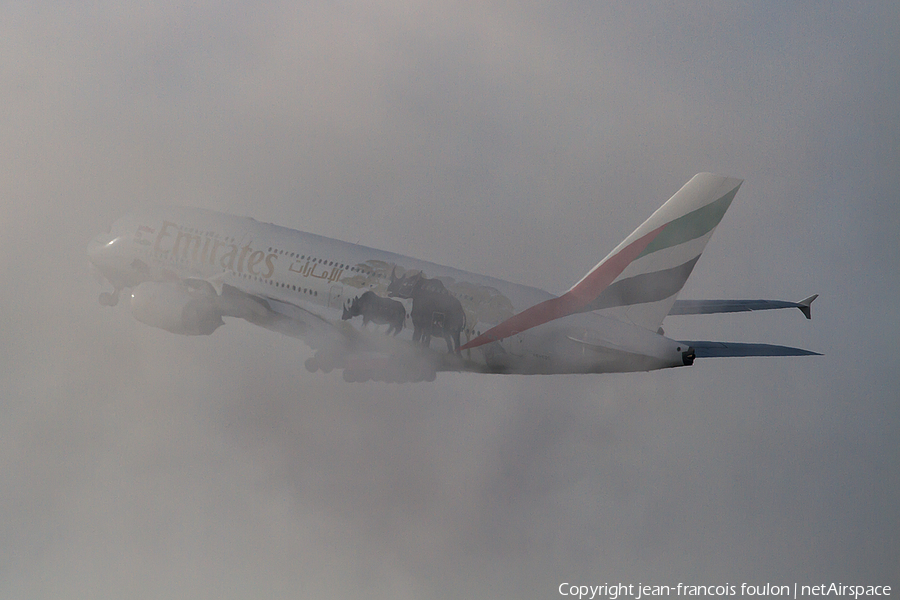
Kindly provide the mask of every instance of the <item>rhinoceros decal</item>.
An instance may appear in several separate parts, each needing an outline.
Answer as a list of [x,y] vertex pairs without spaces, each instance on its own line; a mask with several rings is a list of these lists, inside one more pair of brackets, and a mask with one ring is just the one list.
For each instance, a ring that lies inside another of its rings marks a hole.
[[371,321],[377,324],[388,324],[389,328],[386,333],[396,335],[402,330],[406,316],[405,306],[398,301],[380,297],[372,291],[368,291],[353,299],[349,304],[344,306],[342,319],[347,320],[362,314],[364,327]]

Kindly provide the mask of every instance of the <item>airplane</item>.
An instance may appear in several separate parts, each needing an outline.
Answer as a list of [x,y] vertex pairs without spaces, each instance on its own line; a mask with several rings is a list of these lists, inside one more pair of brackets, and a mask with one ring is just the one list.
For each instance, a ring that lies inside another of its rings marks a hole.
[[686,184],[567,291],[558,294],[393,253],[205,209],[174,207],[145,210],[122,218],[88,244],[88,258],[114,291],[100,293],[100,305],[115,306],[127,288],[131,313],[137,321],[180,335],[210,335],[225,323],[223,318],[236,318],[304,340],[316,353],[304,363],[310,372],[343,369],[344,380],[433,381],[439,371],[518,374],[594,373],[644,371],[693,365],[696,358],[819,355],[812,351],[768,344],[679,340],[667,338],[661,325],[666,316],[797,308],[809,319],[816,294],[798,302],[771,300],[677,300],[679,293],[743,182],[739,179],[701,172]]

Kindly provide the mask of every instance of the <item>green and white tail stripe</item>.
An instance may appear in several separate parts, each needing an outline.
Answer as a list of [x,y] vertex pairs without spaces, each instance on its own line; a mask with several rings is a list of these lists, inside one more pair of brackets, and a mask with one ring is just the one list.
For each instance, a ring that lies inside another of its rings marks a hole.
[[736,195],[743,180],[704,173],[695,176],[595,268],[599,268],[622,248],[652,231],[661,228],[659,232],[635,259],[593,300],[584,307],[582,311],[599,311],[603,314],[653,330],[657,329],[671,309],[678,295],[709,240]]

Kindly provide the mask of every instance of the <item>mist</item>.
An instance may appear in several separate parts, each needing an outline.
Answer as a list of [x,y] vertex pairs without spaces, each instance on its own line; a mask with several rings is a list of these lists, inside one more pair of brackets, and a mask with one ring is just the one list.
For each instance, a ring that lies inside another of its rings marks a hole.
[[[900,8],[889,2],[816,7],[685,4],[466,6],[439,2],[297,6],[274,2],[145,6],[13,3],[0,8],[1,204],[4,217],[0,392],[0,596],[14,598],[556,597],[560,583],[900,584],[897,372],[893,344],[900,332],[898,260],[900,132]],[[432,383],[346,383],[339,372],[310,374],[303,365],[315,352],[300,341],[231,318],[209,337],[178,336],[137,323],[125,307],[101,307],[84,248],[116,218],[143,207],[177,204],[221,210],[559,292],[566,290],[698,171],[726,174],[746,180],[679,297],[800,299],[818,292],[811,322],[795,311],[667,318],[667,337],[784,344],[823,352],[821,357],[698,360],[691,368],[617,375],[525,376],[440,372]]]

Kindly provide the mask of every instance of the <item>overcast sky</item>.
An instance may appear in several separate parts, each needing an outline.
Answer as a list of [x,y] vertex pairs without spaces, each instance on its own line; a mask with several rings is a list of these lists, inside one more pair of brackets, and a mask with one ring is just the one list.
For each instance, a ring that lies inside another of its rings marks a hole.
[[[898,469],[900,274],[900,9],[896,3],[404,3],[191,2],[185,7],[169,3],[5,2],[0,8],[0,199],[3,217],[0,400],[0,598],[550,598],[561,583],[847,583],[900,585],[900,473]],[[666,334],[684,338],[778,343],[825,352],[823,357],[702,360],[690,368],[644,374],[534,377],[442,374],[430,384],[347,384],[337,372],[308,374],[302,365],[312,352],[300,342],[234,320],[207,338],[179,337],[138,324],[125,307],[101,308],[85,253],[88,239],[131,210],[158,204],[184,204],[222,210],[557,291],[566,290],[690,178],[703,170],[746,179],[680,297],[800,299],[819,292],[810,322],[797,311],[667,319]]]

